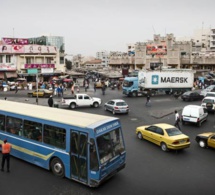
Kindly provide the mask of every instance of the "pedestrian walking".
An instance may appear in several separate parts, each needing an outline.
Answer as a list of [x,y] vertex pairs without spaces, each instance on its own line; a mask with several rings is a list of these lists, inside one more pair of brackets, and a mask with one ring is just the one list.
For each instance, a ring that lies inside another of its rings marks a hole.
[[74,95],[74,83],[71,88],[71,94]]
[[94,94],[96,91],[96,83],[94,83]]
[[15,93],[19,92],[18,91],[18,87],[16,83],[15,88]]
[[105,95],[105,85],[103,83],[102,88],[102,94]]
[[48,103],[49,107],[53,107],[53,99],[51,94],[48,100]]
[[151,104],[150,96],[151,95],[147,94],[145,106],[150,106]]
[[2,147],[2,160],[1,167],[1,171],[4,171],[5,160],[7,163],[7,172],[10,172],[10,152],[12,147],[11,144],[7,143],[7,139],[5,139],[3,144],[0,144],[0,147]]
[[174,126],[178,128],[180,131],[181,129],[179,124],[180,122],[180,117],[178,112],[177,111],[176,109],[175,111],[175,122]]

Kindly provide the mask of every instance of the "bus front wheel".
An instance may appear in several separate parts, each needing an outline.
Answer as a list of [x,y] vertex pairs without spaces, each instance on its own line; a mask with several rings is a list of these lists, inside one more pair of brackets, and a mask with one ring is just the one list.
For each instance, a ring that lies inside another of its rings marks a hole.
[[58,176],[59,177],[64,177],[65,174],[64,171],[65,173],[64,166],[61,160],[57,158],[54,158],[51,162],[51,169],[54,175]]

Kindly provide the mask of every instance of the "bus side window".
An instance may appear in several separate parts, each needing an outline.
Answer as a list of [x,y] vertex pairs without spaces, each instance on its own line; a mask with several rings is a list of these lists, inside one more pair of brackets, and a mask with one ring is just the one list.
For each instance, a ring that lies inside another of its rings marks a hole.
[[7,129],[6,127],[7,132],[14,134],[19,135],[19,131],[22,125],[22,120],[18,118],[11,117],[7,116],[9,117],[6,117],[6,125]]
[[30,139],[37,140],[35,141],[40,141],[40,142],[42,141],[42,137],[41,133],[42,129],[42,125],[43,124],[32,121],[25,120],[24,123],[23,133],[24,137],[26,137]]
[[46,143],[59,148],[65,149],[66,145],[65,140],[66,130],[62,128],[57,127],[48,125],[44,125],[44,133],[43,135],[44,143]]
[[5,131],[5,116],[4,115],[0,115],[0,130]]

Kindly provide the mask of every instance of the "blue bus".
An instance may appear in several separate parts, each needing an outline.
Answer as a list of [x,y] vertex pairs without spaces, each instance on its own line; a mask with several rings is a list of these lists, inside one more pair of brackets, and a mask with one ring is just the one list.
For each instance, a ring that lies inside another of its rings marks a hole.
[[126,154],[125,145],[122,132],[121,124],[118,118],[61,109],[47,107],[25,103],[19,103],[11,101],[0,100],[0,144],[6,138],[12,145],[11,155],[52,171],[54,175],[68,178],[92,187],[96,187],[125,167],[126,161]]

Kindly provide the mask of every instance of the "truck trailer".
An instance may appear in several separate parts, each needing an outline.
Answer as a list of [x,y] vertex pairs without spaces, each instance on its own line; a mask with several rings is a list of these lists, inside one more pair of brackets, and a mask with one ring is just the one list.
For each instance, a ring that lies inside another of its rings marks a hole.
[[123,94],[127,95],[128,96],[136,96],[145,95],[149,93],[152,97],[153,96],[159,92],[163,92],[163,91],[167,94],[175,93],[179,94],[184,92],[187,91],[192,90],[193,86],[194,79],[194,75],[195,71],[190,69],[163,69],[161,70],[142,70],[138,72],[138,76],[136,77],[127,77],[124,79],[123,86]]

